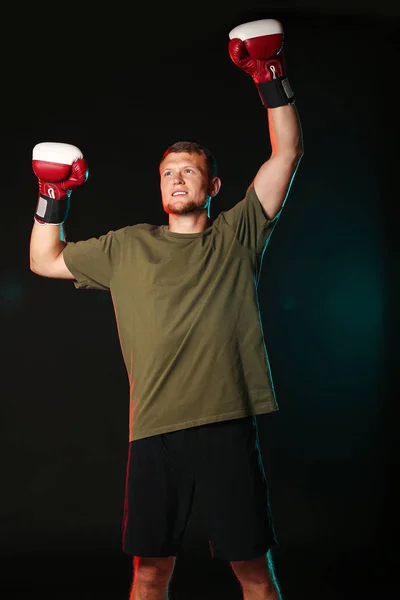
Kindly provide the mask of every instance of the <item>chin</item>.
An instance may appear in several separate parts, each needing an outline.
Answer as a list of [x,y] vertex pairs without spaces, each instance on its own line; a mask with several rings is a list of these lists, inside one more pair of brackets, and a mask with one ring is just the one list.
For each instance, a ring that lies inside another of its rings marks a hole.
[[204,210],[203,206],[200,207],[191,203],[180,207],[168,205],[166,209],[166,212],[170,214],[180,215],[193,213],[200,212]]

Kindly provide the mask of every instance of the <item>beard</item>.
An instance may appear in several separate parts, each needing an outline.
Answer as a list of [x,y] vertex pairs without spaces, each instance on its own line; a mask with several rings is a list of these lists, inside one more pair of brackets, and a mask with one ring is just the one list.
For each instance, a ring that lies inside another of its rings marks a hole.
[[169,214],[181,215],[199,212],[206,210],[207,206],[203,205],[200,206],[193,201],[189,201],[185,203],[167,204],[164,208],[165,212]]

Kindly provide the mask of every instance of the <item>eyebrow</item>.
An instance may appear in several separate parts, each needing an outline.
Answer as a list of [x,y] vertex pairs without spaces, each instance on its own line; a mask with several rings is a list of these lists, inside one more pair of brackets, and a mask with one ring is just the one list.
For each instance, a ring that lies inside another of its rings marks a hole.
[[[193,168],[200,169],[200,168],[193,164],[186,164],[181,167],[182,168],[186,168],[188,167]],[[171,167],[164,167],[162,170],[162,172],[169,170],[173,168],[173,166],[169,166]]]

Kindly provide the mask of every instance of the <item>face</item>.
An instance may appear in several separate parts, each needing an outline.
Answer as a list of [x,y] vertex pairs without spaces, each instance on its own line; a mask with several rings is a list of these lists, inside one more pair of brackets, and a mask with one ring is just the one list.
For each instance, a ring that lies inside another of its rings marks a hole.
[[209,196],[215,195],[215,188],[217,184],[217,177],[210,181],[208,175],[206,161],[204,157],[195,153],[183,153],[171,153],[167,155],[160,165],[160,184],[163,208],[168,214],[186,214],[207,208],[209,201]]

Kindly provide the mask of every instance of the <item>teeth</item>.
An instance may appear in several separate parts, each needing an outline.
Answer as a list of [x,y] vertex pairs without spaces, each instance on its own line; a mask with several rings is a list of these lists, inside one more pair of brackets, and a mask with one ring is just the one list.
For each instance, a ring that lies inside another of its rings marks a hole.
[[180,195],[184,195],[187,193],[185,192],[175,192],[174,191],[173,196]]

